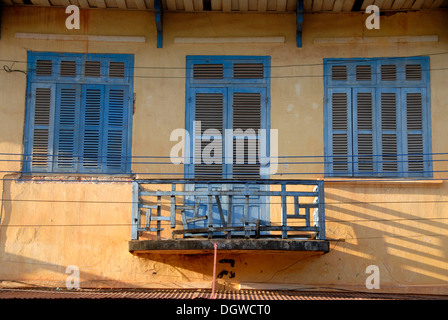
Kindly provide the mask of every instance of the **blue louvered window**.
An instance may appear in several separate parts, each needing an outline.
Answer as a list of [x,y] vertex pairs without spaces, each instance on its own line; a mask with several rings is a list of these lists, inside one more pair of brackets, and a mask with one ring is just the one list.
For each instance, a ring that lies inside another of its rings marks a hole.
[[[269,126],[270,63],[270,57],[266,56],[187,56],[187,130],[193,138],[189,147],[195,159],[186,168],[186,177],[218,179],[225,178],[255,179],[267,178],[266,164],[260,164],[258,145],[261,130],[266,130]],[[227,130],[235,130],[232,145],[222,138]],[[208,153],[210,141],[215,141],[213,156],[200,156]],[[214,131],[222,134],[221,138],[209,134]],[[265,149],[269,150],[268,142]],[[200,123],[200,127],[194,126]]]
[[410,57],[406,58],[333,59],[325,59],[324,64],[325,106],[325,134],[326,176],[361,177],[365,176],[386,177],[432,177],[431,138],[430,113],[429,57]]
[[48,173],[124,174],[130,172],[132,115],[133,55],[71,54],[40,52],[28,52],[28,80],[25,137],[25,153],[23,171],[31,174]]

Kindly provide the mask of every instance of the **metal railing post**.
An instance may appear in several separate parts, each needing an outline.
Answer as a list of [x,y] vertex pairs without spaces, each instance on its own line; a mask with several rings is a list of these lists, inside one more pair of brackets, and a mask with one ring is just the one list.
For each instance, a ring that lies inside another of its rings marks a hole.
[[282,224],[282,229],[283,227],[282,234],[282,238],[285,239],[287,238],[287,209],[286,190],[286,186],[283,182],[281,185],[281,204]]
[[[170,212],[170,226],[171,228],[175,228],[176,226],[176,197],[173,195],[171,195]],[[176,184],[172,182],[171,191],[174,193],[176,190]]]
[[138,182],[134,181],[132,183],[132,212],[131,233],[131,239],[134,240],[138,240],[138,229],[140,225],[139,203],[139,186]]
[[318,224],[319,230],[318,234],[316,238],[319,240],[324,240],[326,239],[325,228],[325,200],[324,185],[324,181],[319,181],[318,184]]
[[[265,235],[269,235],[269,232],[281,232],[281,238],[286,239],[303,235],[297,232],[304,232],[310,238],[321,240],[326,240],[325,220],[325,202],[324,181],[306,180],[230,181],[212,181],[203,182],[176,180],[137,180],[132,183],[132,207],[131,240],[138,240],[142,232],[157,232],[157,238],[161,240],[161,221],[168,221],[172,228],[176,228],[176,216],[177,210],[181,211],[183,229],[173,230],[173,235],[178,234],[190,236],[190,234],[207,234],[210,239],[223,233],[228,239],[236,232],[243,232],[244,238],[250,238],[255,223],[255,238],[260,231]],[[272,225],[272,221],[260,221],[258,216],[251,217],[250,213],[251,197],[280,197],[281,213],[279,226],[278,216]],[[208,190],[179,190],[176,186],[180,183],[208,183]],[[234,225],[232,219],[235,202],[234,197],[238,197],[238,206],[244,210],[242,219],[243,225]],[[147,190],[142,187],[146,184],[157,184],[170,185],[170,190]],[[177,197],[195,197],[195,205],[177,204]],[[141,226],[142,208],[157,210],[157,215],[152,217],[150,211],[146,213],[145,227]],[[206,212],[199,217],[199,201],[200,197],[207,199],[203,205],[207,206]],[[262,185],[275,185],[280,186],[282,190],[265,190],[257,187]],[[215,226],[213,208],[215,204],[217,207],[221,223]],[[203,220],[207,220],[205,227],[195,226],[189,228],[188,224]],[[233,184],[232,187],[214,190],[216,183]],[[288,197],[293,200],[294,210],[288,214]],[[162,198],[168,200],[169,208],[162,210]],[[244,184],[244,190],[235,190],[234,184]],[[191,210],[194,216],[187,219],[184,210]],[[287,225],[289,220],[305,219],[304,223],[297,222]],[[288,186],[299,186],[304,191],[296,190],[289,190]],[[156,228],[150,228],[151,220],[158,224]],[[153,205],[153,198],[147,197],[157,197],[157,203]],[[313,191],[306,190],[311,186],[315,186]],[[227,197],[228,203],[222,202]],[[249,187],[255,186],[253,192]],[[277,233],[272,237],[279,237]],[[314,207],[314,213],[310,210]]]

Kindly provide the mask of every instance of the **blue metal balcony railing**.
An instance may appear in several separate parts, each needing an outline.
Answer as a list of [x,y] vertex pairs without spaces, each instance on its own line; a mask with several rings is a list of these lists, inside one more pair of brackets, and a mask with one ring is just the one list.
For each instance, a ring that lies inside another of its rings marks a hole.
[[160,239],[165,225],[169,225],[172,230],[171,238],[182,236],[186,238],[194,236],[202,236],[210,239],[221,238],[279,238],[286,239],[307,237],[325,241],[325,223],[324,182],[315,180],[134,180],[133,185],[133,195],[131,239],[137,241],[142,233],[153,233]]

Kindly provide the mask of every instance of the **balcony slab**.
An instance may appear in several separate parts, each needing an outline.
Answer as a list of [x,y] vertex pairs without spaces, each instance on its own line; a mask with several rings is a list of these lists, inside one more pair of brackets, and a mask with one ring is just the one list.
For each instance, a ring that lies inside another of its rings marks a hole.
[[168,239],[166,240],[133,240],[129,241],[129,251],[134,254],[143,253],[172,254],[209,254],[214,252],[214,243],[216,242],[218,251],[225,251],[231,253],[267,253],[302,252],[314,252],[329,253],[329,240],[291,239],[233,239],[229,240],[225,239]]

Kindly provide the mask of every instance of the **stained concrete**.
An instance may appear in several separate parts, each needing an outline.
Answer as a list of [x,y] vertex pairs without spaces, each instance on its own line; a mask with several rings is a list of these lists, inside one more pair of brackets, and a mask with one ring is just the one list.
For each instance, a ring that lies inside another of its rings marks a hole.
[[302,251],[320,252],[325,253],[329,252],[329,241],[323,240],[308,240],[286,239],[237,239],[227,240],[221,239],[217,240],[201,239],[179,239],[177,240],[135,240],[129,241],[129,251],[133,253],[147,253],[152,252],[159,253],[176,253],[181,254],[204,253],[209,253],[214,250],[214,243],[217,242],[217,249],[221,251],[238,252],[247,251],[254,252],[258,251],[267,252]]

